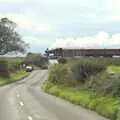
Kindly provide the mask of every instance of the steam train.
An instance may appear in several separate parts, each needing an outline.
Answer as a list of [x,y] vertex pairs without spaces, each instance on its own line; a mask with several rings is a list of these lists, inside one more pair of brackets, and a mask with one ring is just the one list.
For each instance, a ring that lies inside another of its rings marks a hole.
[[86,56],[90,57],[88,56],[97,57],[103,56],[101,57],[107,57],[120,56],[120,49],[69,49],[55,48],[57,49],[48,50],[44,51],[48,54],[54,54],[54,56],[63,57],[75,57],[80,56],[78,57],[82,56]]

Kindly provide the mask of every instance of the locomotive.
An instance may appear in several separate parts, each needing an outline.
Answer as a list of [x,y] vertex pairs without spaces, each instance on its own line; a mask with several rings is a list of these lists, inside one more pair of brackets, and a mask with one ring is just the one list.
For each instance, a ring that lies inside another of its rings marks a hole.
[[53,56],[66,58],[69,57],[77,57],[84,56],[91,57],[89,56],[96,57],[107,57],[120,56],[120,49],[70,49],[56,48],[57,49],[48,50],[44,51],[48,54],[52,54],[51,53],[55,55]]

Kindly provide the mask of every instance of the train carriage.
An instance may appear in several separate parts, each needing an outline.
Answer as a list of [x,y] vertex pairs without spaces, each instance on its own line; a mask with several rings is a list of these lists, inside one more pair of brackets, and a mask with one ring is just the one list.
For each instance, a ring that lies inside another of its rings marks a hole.
[[53,53],[54,55],[54,56],[69,57],[73,57],[80,56],[78,57],[82,56],[86,56],[90,57],[89,56],[98,57],[102,56],[105,57],[120,56],[120,49],[68,49],[56,48],[58,49],[54,49],[46,51],[46,53]]

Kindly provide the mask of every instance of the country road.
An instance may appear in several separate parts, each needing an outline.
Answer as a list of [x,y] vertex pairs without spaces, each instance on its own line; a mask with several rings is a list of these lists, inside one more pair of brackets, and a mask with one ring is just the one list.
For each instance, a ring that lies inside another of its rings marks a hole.
[[76,106],[65,101],[55,97],[56,96],[47,95],[49,94],[43,92],[40,88],[40,83],[41,85],[43,81],[47,79],[47,70],[38,70],[34,71],[26,78],[13,84],[2,87],[0,87],[0,120],[107,120],[94,112],[84,109],[78,106]]

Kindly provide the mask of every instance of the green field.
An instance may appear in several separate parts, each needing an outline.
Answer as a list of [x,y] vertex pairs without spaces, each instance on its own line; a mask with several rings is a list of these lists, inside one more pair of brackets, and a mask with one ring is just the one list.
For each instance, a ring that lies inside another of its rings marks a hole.
[[120,66],[119,66],[112,65],[108,67],[108,72],[111,73],[116,74],[114,75],[119,75],[120,73]]
[[25,57],[0,57],[0,60],[3,59],[7,60],[9,63],[19,62],[23,62],[25,59]]

